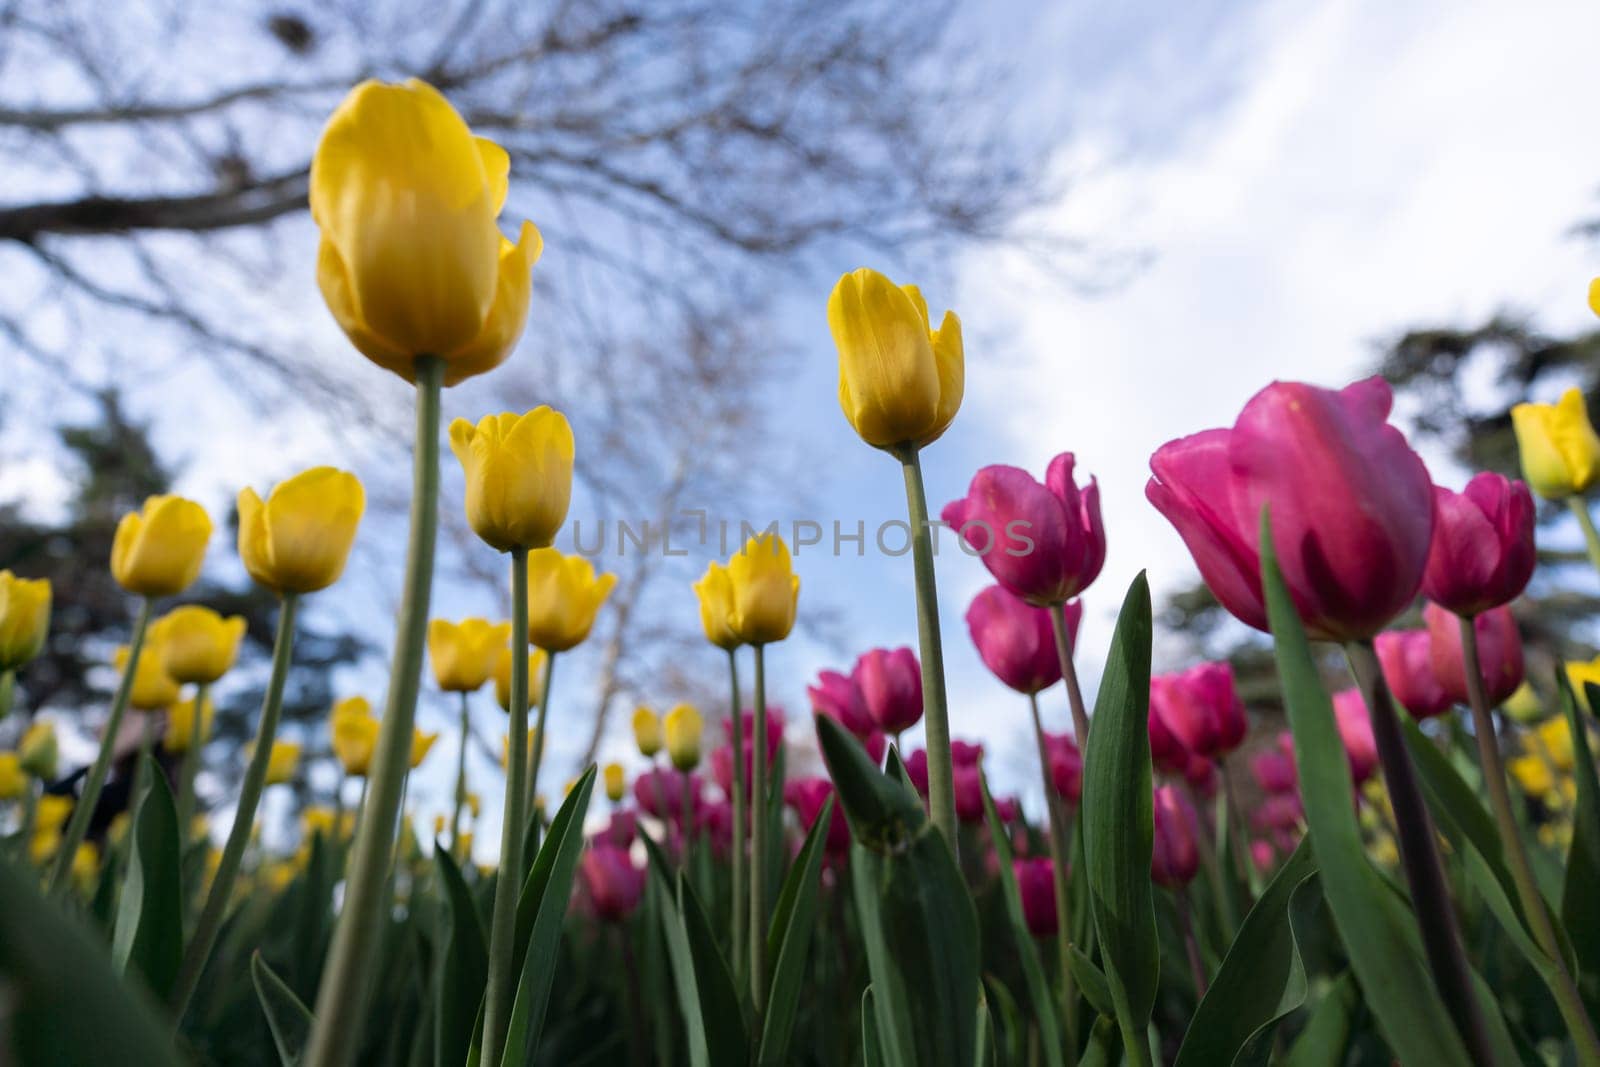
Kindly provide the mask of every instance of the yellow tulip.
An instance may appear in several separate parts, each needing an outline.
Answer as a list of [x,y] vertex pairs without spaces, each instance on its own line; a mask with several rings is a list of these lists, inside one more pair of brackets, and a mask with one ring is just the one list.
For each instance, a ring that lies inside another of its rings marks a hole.
[[476,425],[460,418],[450,425],[450,444],[466,475],[466,513],[472,529],[488,544],[503,552],[517,548],[536,549],[550,546],[566,517],[570,500],[574,454],[573,434],[565,416],[545,405],[521,416],[509,413],[485,416]]
[[[537,727],[529,727],[527,733],[526,751],[531,766],[532,756],[535,749],[538,735]],[[509,762],[509,746],[510,734],[505,732],[502,736],[502,744],[500,756],[500,762],[502,769],[508,768]],[[476,808],[474,808],[474,817],[476,817]]]
[[550,652],[562,652],[577,646],[588,637],[598,611],[617,581],[614,574],[596,575],[592,563],[580,556],[563,554],[554,548],[541,548],[530,552],[528,558],[529,584],[529,638],[532,645]]
[[1532,489],[1548,499],[1557,500],[1585,492],[1600,479],[1600,439],[1589,419],[1584,398],[1579,388],[1570,388],[1555,405],[1527,403],[1515,405],[1511,412],[1524,477]]
[[38,799],[35,812],[35,833],[46,834],[58,832],[64,825],[74,808],[74,799],[65,795],[45,793]]
[[275,741],[270,751],[266,781],[268,785],[288,783],[293,778],[300,754],[300,744],[284,741]]
[[439,737],[439,733],[427,733],[414,729],[410,751],[410,768],[415,770],[426,757]]
[[[147,638],[135,669],[129,703],[134,709],[145,711],[165,710],[180,699],[180,686],[166,671],[157,634],[151,634]],[[114,665],[120,671],[126,671],[130,651],[128,646],[119,646],[114,652]]]
[[[509,713],[511,705],[510,685],[511,679],[512,653],[509,648],[501,648],[496,659],[494,681],[496,698],[501,708]],[[544,670],[546,656],[542,650],[534,649],[528,655],[528,707],[532,708],[541,702]]]
[[1594,712],[1590,706],[1585,684],[1589,682],[1600,686],[1600,656],[1591,661],[1568,661],[1565,666],[1568,679],[1579,706]]
[[614,803],[623,800],[626,794],[626,780],[624,768],[620,763],[607,763],[603,770],[604,787],[607,798]]
[[641,706],[635,710],[632,720],[632,726],[637,746],[641,754],[647,758],[652,758],[661,750],[663,742],[661,720],[651,708]]
[[481,795],[475,792],[468,792],[466,795],[467,806],[473,819],[477,819],[481,811]]
[[1507,769],[1522,791],[1530,796],[1541,797],[1553,788],[1555,781],[1551,767],[1543,757],[1536,755],[1514,757],[1507,762]]
[[431,620],[427,632],[427,643],[435,677],[440,689],[447,692],[472,692],[481,688],[494,672],[500,652],[506,648],[511,629],[510,623],[492,623],[480,618],[468,618],[458,624],[442,619]]
[[897,286],[878,271],[862,268],[841,277],[828,301],[828,320],[839,355],[839,402],[846,417],[863,441],[878,448],[921,447],[939,438],[953,420],[964,396],[964,360],[960,320],[953,311],[946,311],[938,330],[930,329],[927,304],[916,286]]
[[1588,291],[1588,303],[1591,311],[1600,317],[1600,276],[1591,280]]
[[15,576],[10,570],[0,570],[0,674],[19,668],[39,654],[48,634],[52,600],[52,588],[48,579],[26,579]]
[[368,772],[380,729],[380,721],[372,715],[370,705],[365,698],[357,696],[341,701],[334,707],[330,720],[332,747],[346,774],[354,776],[365,776]]
[[433,821],[433,837],[438,838],[443,837],[447,824],[447,819],[444,814],[440,813],[434,816]]
[[111,570],[116,581],[127,591],[148,597],[170,596],[181,592],[194,582],[200,572],[206,545],[212,531],[211,519],[199,504],[178,496],[160,495],[147,498],[141,511],[124,515],[116,528],[111,555]]
[[730,627],[743,643],[761,645],[782,640],[791,632],[795,619],[800,579],[793,572],[789,552],[781,537],[768,533],[748,541],[743,551],[729,560],[728,571],[733,591],[733,606],[729,618]]
[[95,845],[85,841],[77,847],[71,867],[72,876],[81,889],[86,889],[91,886],[99,870],[99,851]]
[[374,363],[414,381],[414,358],[426,355],[445,359],[445,386],[491,369],[505,359],[523,330],[529,306],[532,267],[543,249],[537,228],[525,222],[515,245],[502,236],[496,221],[508,192],[509,158],[501,147],[474,135],[444,97],[431,86],[413,79],[399,86],[369,80],[354,88],[329,119],[310,166],[310,207],[321,234],[317,268],[318,282],[328,307],[353,345]]
[[1569,773],[1575,768],[1575,747],[1570,725],[1565,717],[1555,717],[1536,727],[1533,748],[1559,772]]
[[1517,722],[1526,723],[1535,721],[1544,715],[1543,701],[1529,682],[1523,681],[1519,686],[1502,704],[1502,711]]
[[18,753],[14,752],[0,752],[0,800],[14,800],[23,797],[28,789],[28,777],[23,771]]
[[687,771],[697,766],[700,760],[704,722],[697,709],[687,704],[679,704],[665,716],[664,723],[666,746],[670,760],[678,770]]
[[733,609],[733,588],[727,568],[713,560],[702,578],[692,586],[699,603],[701,622],[707,639],[711,644],[726,650],[732,650],[740,644],[738,636],[733,632],[728,621]]
[[180,701],[169,708],[163,746],[167,752],[181,754],[188,752],[196,725],[196,715],[198,714],[199,743],[203,745],[211,735],[214,718],[214,704],[208,692],[202,702],[197,696]]
[[181,684],[208,684],[216,681],[233,666],[247,623],[242,616],[223,617],[212,609],[198,605],[184,605],[170,611],[154,624],[163,664],[167,673]]
[[238,550],[248,572],[260,584],[279,593],[310,593],[332,585],[342,573],[365,506],[364,489],[355,475],[329,467],[315,467],[276,485],[264,503],[252,488],[242,489],[238,496],[239,523]]
[[59,758],[59,746],[53,723],[40,719],[29,726],[20,739],[17,750],[23,770],[39,780],[53,780],[57,774]]

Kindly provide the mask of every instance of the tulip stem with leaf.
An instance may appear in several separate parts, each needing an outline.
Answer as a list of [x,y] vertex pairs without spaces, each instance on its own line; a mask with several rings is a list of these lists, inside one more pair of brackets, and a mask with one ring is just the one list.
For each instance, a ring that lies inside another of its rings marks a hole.
[[1090,723],[1080,684],[1076,674],[1070,628],[1066,613],[1067,601],[1051,605],[1050,611],[1057,652],[1073,718],[1075,740],[1081,752],[1087,745]]
[[[750,978],[752,1003],[757,1023],[765,1014],[767,992],[766,959],[766,939],[763,935],[766,911],[765,890],[767,807],[766,799],[768,726],[766,716],[764,644],[757,643],[753,645],[754,661],[754,706],[752,747],[751,838],[749,916]],[[742,761],[742,753],[735,753],[735,763]]]
[[452,855],[460,856],[460,826],[461,816],[466,800],[466,755],[471,733],[469,693],[463,690],[460,694],[458,762],[450,827],[450,848]]
[[1076,1048],[1077,1023],[1076,996],[1071,968],[1071,937],[1067,865],[1070,858],[1070,848],[1066,834],[1066,822],[1060,797],[1053,781],[1049,749],[1040,712],[1037,693],[1028,693],[1049,823],[1048,843],[1053,869],[1053,891],[1058,919],[1056,936],[1061,982],[1062,1018],[1069,1048]]
[[747,859],[745,851],[746,821],[743,721],[736,655],[737,645],[726,648],[731,689],[732,773],[733,777],[731,869],[731,897],[732,955],[736,972],[745,968],[746,905],[745,886]]
[[196,801],[196,780],[203,741],[204,719],[204,708],[209,698],[209,686],[205,683],[198,683],[194,696],[187,739],[180,769],[180,786],[177,811],[179,829],[184,841],[189,840],[190,826]]
[[529,754],[530,770],[525,798],[526,810],[531,812],[537,796],[540,770],[544,753],[547,723],[553,680],[553,667],[556,657],[555,651],[546,651],[543,682],[540,694],[539,708],[532,737],[532,749]]
[[1600,1042],[1568,966],[1546,902],[1539,889],[1514,814],[1504,767],[1481,668],[1477,629],[1471,616],[1459,616],[1466,682],[1483,777],[1504,849],[1504,855],[1533,934],[1551,964],[1550,988],[1583,1064],[1593,1067],[1600,1063]]

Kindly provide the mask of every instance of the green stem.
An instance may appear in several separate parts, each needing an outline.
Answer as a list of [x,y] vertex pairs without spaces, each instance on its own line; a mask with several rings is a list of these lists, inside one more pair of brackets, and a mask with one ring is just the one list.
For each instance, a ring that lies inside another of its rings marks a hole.
[[1062,675],[1068,695],[1073,719],[1075,739],[1080,751],[1087,753],[1087,742],[1090,723],[1080,685],[1076,673],[1071,638],[1065,615],[1065,602],[1050,607],[1052,626]]
[[1468,693],[1483,774],[1510,871],[1535,937],[1551,964],[1550,988],[1570,1032],[1581,1063],[1588,1067],[1600,1066],[1600,1042],[1566,962],[1545,900],[1539,890],[1513,814],[1508,784],[1481,670],[1480,655],[1473,618],[1464,616],[1459,619]]
[[731,880],[732,886],[731,916],[732,934],[732,955],[736,972],[741,972],[747,963],[745,951],[746,915],[745,879],[746,875],[745,835],[746,831],[746,801],[744,775],[742,710],[737,668],[736,647],[727,650],[731,690],[733,771]]
[[1236,791],[1224,757],[1219,755],[1216,760],[1216,770],[1223,786],[1222,799],[1226,827],[1230,841],[1235,873],[1241,886],[1247,890],[1249,895],[1248,904],[1252,906],[1261,889],[1258,873],[1250,855],[1249,839],[1244,819],[1244,810],[1238,801]]
[[[766,911],[765,892],[766,825],[767,733],[764,646],[757,643],[754,648],[754,705],[751,767],[752,771],[749,942],[751,994],[757,1029],[764,1014],[767,992],[764,925]],[[735,755],[736,764],[742,761],[742,752]]]
[[1474,1062],[1487,1066],[1496,1062],[1475,994],[1436,843],[1436,833],[1401,734],[1394,705],[1370,639],[1346,644],[1345,650],[1367,706],[1395,820],[1399,850],[1429,965],[1438,989]]
[[1205,996],[1208,983],[1207,973],[1201,954],[1192,919],[1192,909],[1189,896],[1186,890],[1181,887],[1176,891],[1177,903],[1176,908],[1192,978],[1195,985],[1197,1001]]
[[511,683],[509,697],[506,777],[499,872],[496,878],[488,956],[489,968],[485,995],[482,1063],[500,1064],[514,993],[515,920],[520,889],[521,851],[525,833],[529,762],[527,749],[528,701],[528,581],[527,548],[516,548],[511,551],[512,585]]
[[692,771],[682,771],[683,779],[681,802],[681,824],[683,839],[681,861],[685,877],[689,876],[694,833],[693,780]]
[[251,757],[245,773],[234,820],[204,906],[184,955],[172,996],[173,1020],[180,1023],[194,994],[223,923],[243,857],[250,840],[259,801],[265,785],[273,745],[281,711],[286,680],[292,659],[293,635],[298,603],[296,594],[285,594],[281,603],[270,675]]
[[1054,786],[1047,745],[1040,712],[1037,693],[1030,693],[1029,698],[1049,823],[1048,845],[1053,867],[1054,894],[1058,919],[1057,937],[1058,959],[1061,979],[1062,1019],[1069,1054],[1077,1048],[1077,1029],[1076,996],[1071,968],[1071,939],[1067,865],[1070,855],[1066,837],[1066,825],[1059,796]]
[[195,786],[202,744],[203,710],[208,692],[208,685],[200,682],[194,696],[189,735],[180,770],[180,787],[177,812],[180,840],[186,843],[190,840],[190,828],[196,800]]
[[457,774],[450,828],[450,851],[453,856],[459,856],[460,830],[460,819],[465,802],[466,788],[466,754],[470,737],[469,694],[463,690],[460,695],[460,733]]
[[[953,854],[959,856],[953,787],[953,772],[931,530],[918,449],[909,445],[894,452],[902,463],[911,533],[925,715],[924,722],[928,767],[930,816],[933,824],[943,834]],[[761,939],[753,933],[753,941]]]
[[341,915],[334,934],[314,1012],[315,1021],[303,1063],[308,1067],[341,1067],[351,1061],[364,1031],[364,1008],[382,920],[388,909],[385,894],[401,786],[407,774],[424,651],[437,531],[441,389],[444,361],[424,355],[414,362],[417,397],[414,481],[406,571],[387,701],[371,775],[370,805],[357,832]]
[[1579,496],[1571,496],[1567,498],[1568,506],[1575,516],[1584,535],[1587,552],[1591,562],[1598,572],[1600,569],[1600,531],[1597,531],[1584,498]]
[[16,673],[14,669],[8,669],[0,673],[0,721],[9,716],[14,704],[15,682]]
[[153,726],[153,712],[143,712],[139,718],[139,746],[135,759],[135,770],[132,789],[129,794],[125,811],[129,818],[128,824],[130,831],[140,802],[149,783],[148,763],[152,750]]
[[48,891],[53,895],[69,884],[73,857],[86,836],[89,824],[103,788],[113,759],[115,742],[128,707],[135,675],[153,610],[153,601],[146,597],[141,603],[130,641],[127,659],[104,729],[99,750],[85,780],[83,788],[59,843]]
[[536,806],[539,775],[545,747],[547,716],[551,699],[553,668],[556,657],[556,653],[547,651],[545,663],[545,672],[538,714],[534,732],[530,774],[527,796],[528,810],[533,810]]

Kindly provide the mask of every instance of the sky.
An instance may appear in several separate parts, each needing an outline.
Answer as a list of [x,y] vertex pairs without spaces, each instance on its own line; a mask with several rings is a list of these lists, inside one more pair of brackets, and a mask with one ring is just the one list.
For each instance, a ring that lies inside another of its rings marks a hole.
[[[948,306],[961,314],[966,341],[967,397],[954,427],[923,456],[932,509],[961,494],[977,467],[1003,461],[1041,473],[1053,454],[1070,450],[1100,485],[1110,552],[1103,573],[1088,594],[1078,659],[1091,695],[1125,588],[1146,567],[1157,598],[1194,580],[1194,570],[1176,534],[1143,498],[1150,453],[1167,439],[1231,421],[1246,399],[1276,377],[1339,386],[1368,371],[1378,341],[1412,324],[1469,324],[1507,306],[1528,312],[1552,332],[1589,323],[1583,294],[1600,256],[1567,232],[1600,205],[1600,140],[1592,136],[1600,5],[1465,0],[1397,5],[1370,0],[1319,3],[1050,5],[1014,2],[965,15],[974,48],[1003,59],[1021,118],[1052,139],[1051,178],[1063,193],[1028,225],[1083,241],[1117,268],[1059,270],[1017,247],[975,249],[923,279],[912,266],[895,280],[922,283],[935,318]],[[781,303],[798,357],[773,429],[807,441],[815,513],[850,527],[904,517],[898,465],[857,441],[836,406],[836,362],[823,311],[830,278],[800,277]],[[850,650],[801,636],[772,650],[773,698],[798,712],[817,669],[847,667],[855,650],[916,643],[910,556],[884,556],[869,547],[862,557],[812,550],[797,557],[802,602],[847,611]],[[978,561],[947,551],[937,565],[954,734],[985,741],[998,774],[1024,784],[1033,774],[1023,701],[988,677],[965,633],[964,606],[989,580]],[[244,473],[259,486],[282,474],[283,448],[315,450],[327,441],[263,428],[260,436],[235,435],[215,449],[188,443],[186,476],[203,493]],[[48,503],[48,480],[23,462],[0,469],[0,497],[35,491]],[[420,792],[445,797],[455,752],[442,744]],[[1066,701],[1058,690],[1046,696],[1048,727],[1067,729]],[[620,759],[629,751],[624,714],[601,755]],[[571,753],[558,744],[546,781],[563,781]],[[1459,484],[1466,475],[1435,465],[1436,479]],[[498,840],[491,813],[478,839]]]

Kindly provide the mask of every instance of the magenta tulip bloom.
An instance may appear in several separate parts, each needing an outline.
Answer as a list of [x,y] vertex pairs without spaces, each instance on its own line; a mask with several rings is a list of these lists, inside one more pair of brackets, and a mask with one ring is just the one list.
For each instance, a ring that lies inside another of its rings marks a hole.
[[[769,766],[782,744],[786,716],[783,708],[770,704],[767,709],[767,734],[768,760]],[[754,732],[754,711],[746,708],[742,713],[741,728],[745,744],[753,744]],[[731,741],[732,735],[732,723],[730,719],[723,722],[724,735]]]
[[[1525,676],[1525,666],[1520,632],[1509,608],[1502,605],[1477,615],[1473,622],[1486,695],[1491,707],[1507,699],[1521,684]],[[1432,668],[1442,688],[1452,700],[1466,704],[1469,700],[1459,617],[1436,604],[1429,603],[1424,609],[1423,616],[1427,624]]]
[[1043,485],[1021,468],[1002,465],[984,466],[973,478],[966,496],[946,505],[941,516],[981,558],[995,579],[1009,591],[1036,606],[1058,605],[1077,595],[1097,578],[1104,561],[1106,545],[1095,479],[1080,492],[1073,477],[1074,456],[1065,452],[1050,462]]
[[1072,807],[1076,807],[1081,798],[1083,774],[1083,762],[1081,753],[1070,734],[1051,734],[1047,732],[1044,736],[1052,784],[1059,797]]
[[1001,823],[1008,825],[1015,823],[1021,816],[1021,803],[1015,796],[993,798],[996,814]]
[[[827,778],[810,777],[790,780],[786,783],[784,792],[785,802],[795,810],[804,829],[809,832],[817,820],[826,801],[835,795],[834,785]],[[825,839],[825,850],[836,857],[848,850],[850,838],[847,822],[842,807],[835,801]]]
[[1058,932],[1058,920],[1054,882],[1054,866],[1050,858],[1018,858],[1013,861],[1013,869],[1025,921],[1030,933],[1036,938],[1051,938]]
[[977,764],[959,765],[952,767],[954,797],[957,819],[964,823],[982,823],[986,818],[982,790],[982,772]]
[[719,857],[725,857],[731,850],[733,818],[732,805],[726,801],[717,801],[713,800],[701,805],[696,818],[696,831],[711,841],[713,854]]
[[928,766],[926,750],[918,749],[903,758],[903,763],[907,776],[920,794],[926,799],[929,790],[928,777]]
[[1250,849],[1251,858],[1257,870],[1263,874],[1268,873],[1272,870],[1276,862],[1276,857],[1273,847],[1268,841],[1258,839],[1251,842]]
[[1152,705],[1147,717],[1147,727],[1153,763],[1158,770],[1170,774],[1182,775],[1187,772],[1191,753],[1170,729],[1165,720],[1155,707],[1153,685],[1152,690]]
[[1359,690],[1352,688],[1333,695],[1332,701],[1337,727],[1346,751],[1352,777],[1357,786],[1367,780],[1375,770],[1378,762],[1377,748],[1367,707]]
[[[966,614],[969,632],[983,662],[1004,684],[1021,693],[1035,694],[1055,684],[1061,677],[1060,662],[1054,640],[1051,613],[1046,609],[1033,606],[997,584],[983,589],[973,600]],[[1082,611],[1081,602],[1071,601],[1065,607],[1070,643],[1074,643]]]
[[1168,785],[1155,788],[1153,800],[1154,830],[1152,843],[1151,876],[1156,883],[1171,889],[1183,888],[1192,880],[1199,867],[1198,839],[1200,830],[1199,816],[1183,791],[1177,787]]
[[835,671],[825,670],[818,675],[818,683],[807,689],[815,713],[834,719],[860,742],[874,763],[881,764],[887,747],[886,737],[868,714],[853,677]]
[[1252,826],[1259,832],[1296,829],[1304,819],[1303,803],[1297,792],[1284,792],[1269,795],[1253,810],[1251,817]]
[[1376,638],[1375,645],[1384,678],[1396,700],[1415,718],[1420,720],[1439,715],[1450,709],[1455,702],[1440,682],[1432,664],[1431,639],[1428,630],[1387,631]]
[[1188,764],[1183,773],[1184,778],[1191,788],[1198,796],[1209,799],[1215,796],[1219,787],[1219,776],[1216,765],[1212,760],[1194,753],[1190,753]]
[[1289,590],[1310,637],[1337,641],[1370,638],[1412,602],[1421,583],[1433,529],[1433,488],[1424,464],[1397,429],[1387,424],[1393,396],[1387,383],[1376,376],[1336,391],[1298,383],[1274,382],[1249,400],[1232,428],[1211,430],[1164,444],[1152,458],[1146,496],[1179,531],[1211,592],[1235,616],[1257,629],[1267,629],[1260,577],[1259,526],[1262,508],[1270,503],[1277,556]]
[[1151,679],[1151,714],[1160,718],[1163,726],[1187,750],[1202,757],[1215,758],[1230,752],[1242,742],[1247,729],[1246,711],[1237,695],[1232,668],[1228,663],[1203,663],[1183,672],[1156,676]]
[[984,746],[980,743],[973,743],[953,738],[951,745],[952,761],[954,765],[974,767],[980,763],[984,754]]
[[862,654],[855,664],[852,674],[868,716],[885,733],[896,734],[916,724],[923,715],[923,701],[921,669],[916,656],[908,647],[892,650],[874,649]]
[[1286,732],[1279,736],[1279,742],[1274,748],[1261,750],[1252,757],[1250,763],[1251,772],[1262,791],[1269,794],[1291,792],[1297,789],[1298,781],[1292,748],[1292,741]]
[[626,918],[639,904],[645,885],[645,872],[634,866],[627,850],[597,843],[585,851],[579,866],[579,876],[595,915],[603,921],[616,922]]
[[633,786],[634,799],[639,809],[656,818],[679,823],[684,817],[685,783],[687,779],[691,796],[692,815],[700,809],[703,780],[699,774],[681,772],[672,767],[660,766],[642,773],[635,778]]
[[1535,510],[1528,485],[1489,471],[1475,475],[1460,494],[1435,486],[1436,522],[1422,588],[1424,596],[1459,615],[1475,615],[1510,602],[1524,590],[1537,563],[1534,535]]
[[631,809],[619,809],[612,813],[605,827],[590,836],[591,842],[603,844],[616,848],[627,849],[632,845],[637,833],[637,813]]

